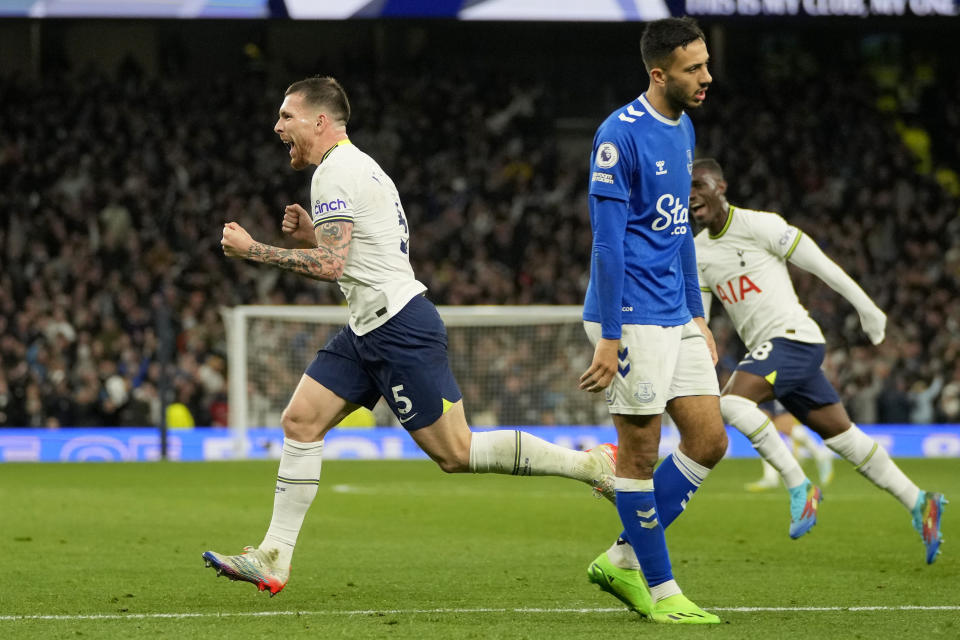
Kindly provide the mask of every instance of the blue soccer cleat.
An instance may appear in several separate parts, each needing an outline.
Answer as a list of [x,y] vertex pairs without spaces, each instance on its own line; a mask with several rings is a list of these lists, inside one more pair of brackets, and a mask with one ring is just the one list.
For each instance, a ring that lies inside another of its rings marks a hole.
[[807,533],[817,522],[819,505],[823,498],[821,490],[818,486],[812,484],[809,480],[805,480],[802,484],[789,490],[790,496],[790,503],[791,521],[789,529],[789,538],[796,539]]
[[939,548],[942,542],[942,535],[940,531],[940,525],[943,508],[948,502],[941,493],[928,493],[922,490],[912,511],[914,528],[921,534],[926,550],[926,564],[932,564],[940,552]]

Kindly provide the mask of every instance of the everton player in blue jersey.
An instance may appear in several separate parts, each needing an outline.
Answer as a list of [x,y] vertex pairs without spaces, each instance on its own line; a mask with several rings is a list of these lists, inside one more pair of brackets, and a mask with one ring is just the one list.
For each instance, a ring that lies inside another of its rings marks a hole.
[[[704,319],[688,208],[695,136],[685,110],[701,106],[711,81],[704,34],[691,18],[671,18],[648,23],[641,40],[641,53],[650,78],[647,92],[612,113],[600,126],[594,139],[589,194],[593,242],[591,274],[584,307],[585,330],[596,348],[591,365],[579,380],[581,390],[603,392],[620,440],[616,472],[616,505],[625,530],[616,543],[589,566],[589,579],[639,613],[665,623],[716,623],[720,619],[696,606],[682,594],[673,576],[663,530],[680,514],[709,471],[723,456],[728,445],[719,407],[715,343]],[[682,434],[680,447],[653,472],[658,458],[661,418],[666,409]]]

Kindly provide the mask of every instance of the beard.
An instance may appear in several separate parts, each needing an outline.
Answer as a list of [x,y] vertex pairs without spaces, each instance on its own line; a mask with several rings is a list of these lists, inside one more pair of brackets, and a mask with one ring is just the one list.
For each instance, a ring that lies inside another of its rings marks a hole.
[[302,170],[309,166],[309,162],[307,160],[308,150],[304,148],[298,143],[294,148],[294,154],[290,156],[290,166],[297,171]]
[[309,165],[303,158],[298,155],[297,157],[291,157],[290,161],[290,165],[293,169],[298,171],[304,169]]
[[695,102],[692,97],[684,88],[676,84],[668,84],[665,95],[669,105],[675,110],[680,111],[701,106],[702,102]]

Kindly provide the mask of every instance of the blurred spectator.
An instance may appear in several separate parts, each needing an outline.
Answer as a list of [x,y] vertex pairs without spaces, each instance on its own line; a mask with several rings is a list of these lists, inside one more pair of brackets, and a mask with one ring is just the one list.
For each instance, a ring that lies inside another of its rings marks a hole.
[[929,385],[922,380],[915,381],[909,390],[910,412],[910,422],[917,424],[928,424],[936,421],[935,401],[943,386],[943,379],[938,375]]

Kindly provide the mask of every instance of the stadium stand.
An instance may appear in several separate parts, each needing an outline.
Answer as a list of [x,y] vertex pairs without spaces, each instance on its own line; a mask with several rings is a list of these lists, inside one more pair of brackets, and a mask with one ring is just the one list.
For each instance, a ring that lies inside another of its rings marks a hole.
[[[158,425],[162,381],[198,426],[225,423],[225,334],[218,308],[238,304],[340,304],[338,289],[223,258],[219,246],[221,222],[235,218],[263,240],[279,243],[279,213],[285,203],[307,200],[307,179],[290,170],[271,127],[281,91],[290,77],[248,68],[210,79],[163,80],[130,61],[109,72],[91,67],[44,75],[41,81],[0,74],[0,329],[0,426]],[[886,342],[875,350],[861,334],[854,310],[813,278],[797,276],[798,293],[825,331],[830,349],[825,365],[857,422],[960,422],[960,189],[955,171],[960,157],[960,77],[915,55],[865,74],[831,64],[827,53],[796,44],[756,58],[756,72],[730,72],[711,91],[707,109],[695,118],[700,152],[719,158],[731,181],[730,201],[748,207],[780,211],[819,242],[869,292],[890,317]],[[448,61],[426,74],[414,67],[406,73],[358,72],[344,80],[355,107],[350,136],[394,175],[414,231],[411,253],[415,270],[438,304],[580,304],[585,290],[591,238],[586,208],[586,159],[562,149],[561,122],[583,122],[587,133],[607,110],[629,99],[637,86],[603,78],[602,102],[584,110],[556,99],[571,94],[560,73],[533,82],[504,68],[483,70],[465,61]],[[158,360],[157,309],[170,309],[175,333],[174,367],[164,382]],[[731,371],[742,350],[729,326],[719,319],[714,328],[722,348],[721,378]]]

